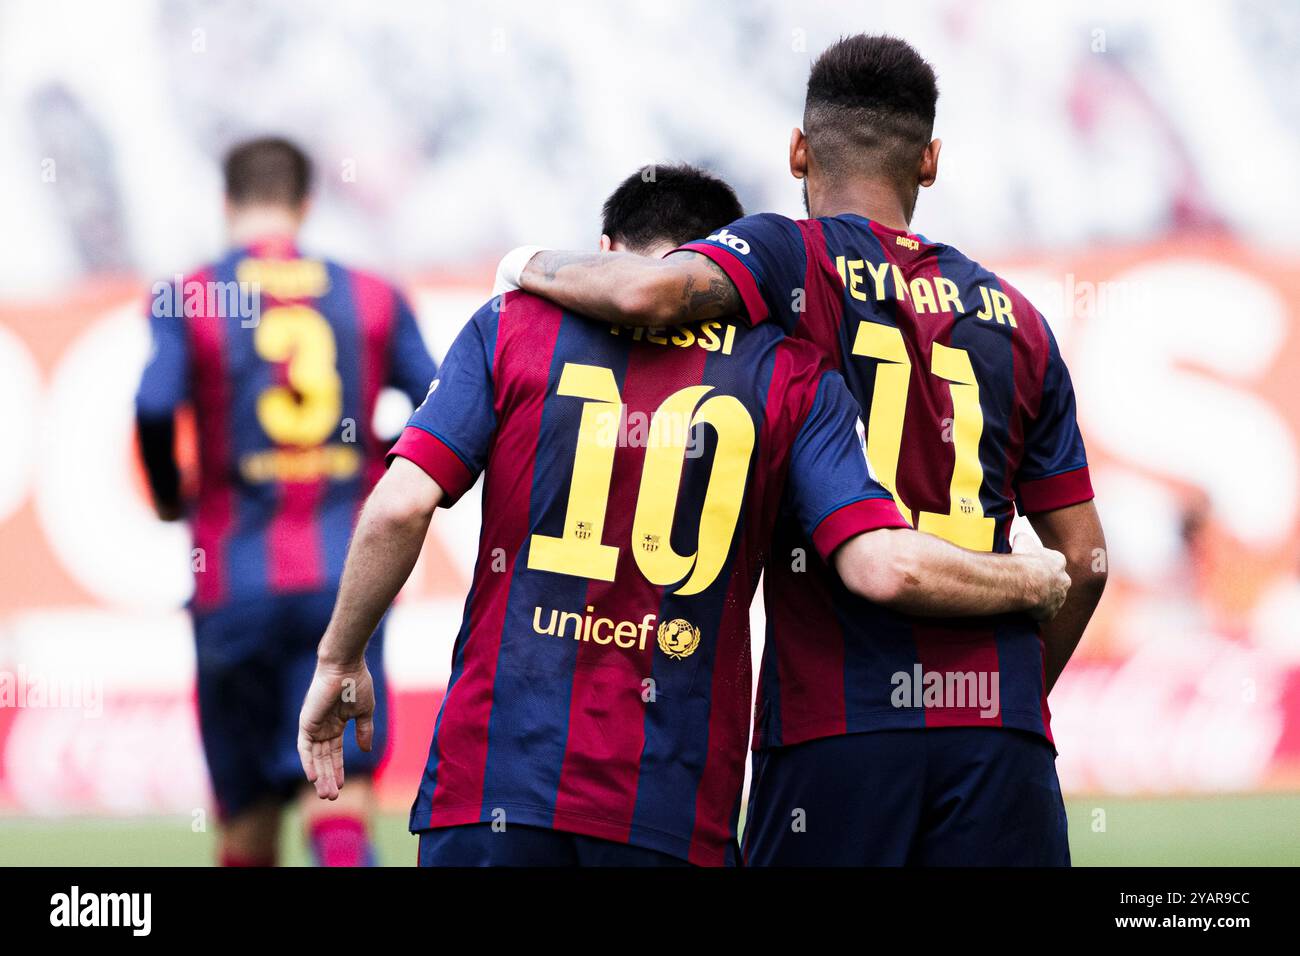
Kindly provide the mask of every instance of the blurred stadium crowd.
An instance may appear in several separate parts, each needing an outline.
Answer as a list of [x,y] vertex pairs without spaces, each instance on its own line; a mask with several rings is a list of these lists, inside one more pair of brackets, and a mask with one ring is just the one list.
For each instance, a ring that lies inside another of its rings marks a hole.
[[[0,285],[8,292],[41,293],[94,273],[166,274],[209,253],[220,242],[218,155],[250,132],[280,131],[305,144],[326,171],[310,235],[341,257],[400,271],[482,263],[520,239],[572,246],[589,244],[597,200],[636,164],[685,157],[706,163],[737,185],[747,207],[797,214],[800,196],[785,172],[782,148],[797,114],[810,55],[842,32],[865,28],[899,32],[927,52],[941,76],[938,127],[947,145],[943,177],[920,209],[922,231],[988,254],[1148,239],[1189,232],[1228,231],[1268,247],[1296,248],[1300,195],[1262,186],[1265,176],[1300,164],[1300,91],[1294,77],[1300,14],[1293,5],[1231,1],[1198,4],[1196,17],[1181,16],[1178,3],[859,3],[752,3],[566,4],[548,11],[523,2],[452,5],[267,4],[153,0],[124,8],[10,0],[0,5],[0,202],[17,223],[0,257]],[[62,162],[63,188],[31,190],[32,170],[50,156]],[[727,123],[707,122],[691,105],[700,97],[721,98],[733,106]]]

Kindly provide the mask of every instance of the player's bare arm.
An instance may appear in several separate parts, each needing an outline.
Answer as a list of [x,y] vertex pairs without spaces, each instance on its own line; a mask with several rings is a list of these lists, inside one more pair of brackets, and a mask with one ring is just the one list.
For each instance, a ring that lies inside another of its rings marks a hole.
[[741,296],[721,268],[704,255],[690,251],[675,252],[659,260],[629,253],[590,253],[544,249],[532,256],[519,275],[519,285],[523,290],[547,298],[565,308],[609,323],[658,327],[712,319],[737,314],[742,308]]
[[984,554],[961,548],[931,535],[908,529],[881,529],[861,534],[847,542],[834,554],[834,566],[847,587],[858,595],[907,614],[937,617],[958,617],[1027,612],[1040,620],[1050,620],[1064,604],[1071,585],[1064,554],[1039,545],[1026,535],[1017,536],[1011,554]]
[[406,459],[397,457],[366,502],[349,549],[337,599],[327,630],[319,645],[317,670],[301,710],[298,749],[304,772],[322,799],[336,799],[344,781],[343,736],[348,720],[356,719],[358,746],[369,751],[373,734],[374,690],[364,656],[367,643],[416,563],[433,513],[443,496],[442,488],[417,466]]
[[1078,644],[1104,590],[1107,578],[1107,560],[1104,534],[1094,502],[1090,501],[1028,517],[1030,523],[1045,545],[1063,553],[1073,585],[1064,604],[1051,622],[1044,625],[1041,631],[1045,646],[1045,686],[1049,693],[1064,669]]

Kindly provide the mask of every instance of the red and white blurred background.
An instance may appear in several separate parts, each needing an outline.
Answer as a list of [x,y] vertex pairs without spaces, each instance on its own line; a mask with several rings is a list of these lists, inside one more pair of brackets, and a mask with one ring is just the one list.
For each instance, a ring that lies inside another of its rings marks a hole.
[[[221,251],[219,155],[233,140],[277,130],[300,139],[318,160],[320,184],[305,246],[390,273],[410,289],[428,342],[439,356],[487,292],[494,258],[517,242],[593,246],[601,198],[625,174],[654,159],[701,161],[735,182],[748,209],[800,214],[798,189],[783,167],[810,56],[844,31],[889,30],[911,39],[940,72],[941,182],[922,196],[914,229],[952,243],[1010,277],[1051,320],[1072,369],[1110,551],[1111,584],[1081,649],[1052,696],[1063,782],[1070,791],[1167,794],[1300,787],[1300,191],[1286,181],[1300,165],[1300,12],[1280,4],[1204,3],[1193,21],[1176,4],[1060,3],[776,4],[576,4],[556,14],[522,2],[438,10],[413,5],[136,3],[0,2],[0,532],[0,814],[188,813],[208,800],[193,711],[186,532],[154,521],[133,452],[131,397],[149,346],[142,308],[149,285]],[[387,660],[397,708],[382,793],[394,808],[409,803],[446,673],[477,534],[477,496],[438,516],[429,545],[393,616]],[[4,681],[81,693],[77,704],[4,706]],[[390,429],[404,416],[396,399],[380,410]]]

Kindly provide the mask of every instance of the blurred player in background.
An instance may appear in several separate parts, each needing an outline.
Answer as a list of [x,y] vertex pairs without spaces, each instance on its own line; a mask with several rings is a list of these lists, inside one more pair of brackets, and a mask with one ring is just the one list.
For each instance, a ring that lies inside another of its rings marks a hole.
[[[141,451],[157,512],[163,520],[191,519],[195,550],[195,591],[191,606],[197,649],[197,684],[202,739],[221,821],[220,858],[223,865],[275,865],[282,805],[303,788],[295,747],[298,708],[315,666],[315,648],[331,614],[349,537],[362,502],[383,469],[385,446],[371,429],[379,389],[392,385],[418,405],[437,372],[407,302],[394,287],[374,276],[298,252],[295,238],[308,210],[311,170],[308,158],[291,142],[269,138],[247,142],[230,152],[224,166],[230,253],[179,283],[156,289],[150,318],[154,346],[136,398]],[[373,862],[367,822],[371,793],[365,781],[384,751],[386,716],[380,622],[369,653],[378,699],[373,730],[359,743],[350,735],[346,747],[359,779],[341,805],[303,802],[309,845],[321,865],[357,865]],[[173,447],[175,412],[187,402],[195,413],[199,462],[197,494],[192,510],[184,499]]]
[[[841,370],[862,409],[868,457],[910,524],[978,552],[1006,551],[1017,504],[1047,546],[1064,551],[1075,586],[1061,614],[1041,631],[1027,615],[1013,615],[944,623],[916,619],[858,598],[821,562],[804,574],[787,561],[772,561],[764,584],[768,631],[758,700],[752,797],[746,830],[746,858],[753,863],[880,864],[1068,864],[1065,812],[1055,768],[1046,695],[1080,638],[1105,584],[1104,541],[1096,510],[1068,372],[1046,321],[1013,287],[954,249],[908,231],[920,187],[934,183],[941,142],[931,138],[938,89],[932,69],[908,44],[895,38],[858,35],[835,43],[813,64],[803,126],[791,136],[790,169],[804,184],[810,219],[796,222],[770,213],[741,219],[663,259],[518,250],[504,271],[521,276],[521,286],[569,308],[616,322],[663,325],[743,312],[817,344]],[[803,530],[783,520],[772,549],[783,556],[807,545]],[[803,810],[807,827],[791,826],[794,811]]]
[[[890,494],[870,478],[855,428],[857,405],[816,348],[775,328],[725,318],[664,333],[594,324],[534,296],[512,292],[480,308],[449,351],[439,380],[392,450],[392,465],[365,507],[304,711],[299,745],[304,769],[323,797],[335,797],[348,760],[340,744],[349,717],[367,734],[371,719],[365,641],[416,562],[434,507],[453,504],[486,470],[479,555],[425,774],[410,817],[423,865],[719,865],[734,863],[750,711],[749,608],[777,512],[783,504],[820,554],[864,597],[922,614],[1025,610],[1051,615],[1068,586],[1060,554],[976,555],[907,529]],[[727,185],[690,167],[659,167],[630,177],[606,203],[602,246],[654,257],[741,214]]]

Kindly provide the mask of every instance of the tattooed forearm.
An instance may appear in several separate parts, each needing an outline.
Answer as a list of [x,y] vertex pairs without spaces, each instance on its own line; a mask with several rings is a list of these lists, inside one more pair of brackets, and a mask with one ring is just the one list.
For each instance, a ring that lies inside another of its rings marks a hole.
[[716,318],[741,311],[741,299],[724,271],[706,256],[688,251],[657,259],[626,253],[588,253],[548,250],[536,253],[519,276],[522,290],[543,296],[565,308],[588,317],[625,325],[663,326]]
[[[696,252],[688,251],[674,254],[673,260],[684,262],[689,258],[692,262],[692,271],[686,275],[682,290],[677,322],[681,323],[730,315],[739,312],[742,304],[736,288],[720,267],[706,256]],[[700,275],[701,269],[708,269],[707,277]]]
[[557,250],[542,250],[529,262],[528,270],[537,269],[537,274],[542,281],[555,282],[559,269],[571,265],[593,267],[600,264],[603,257],[599,254]]

